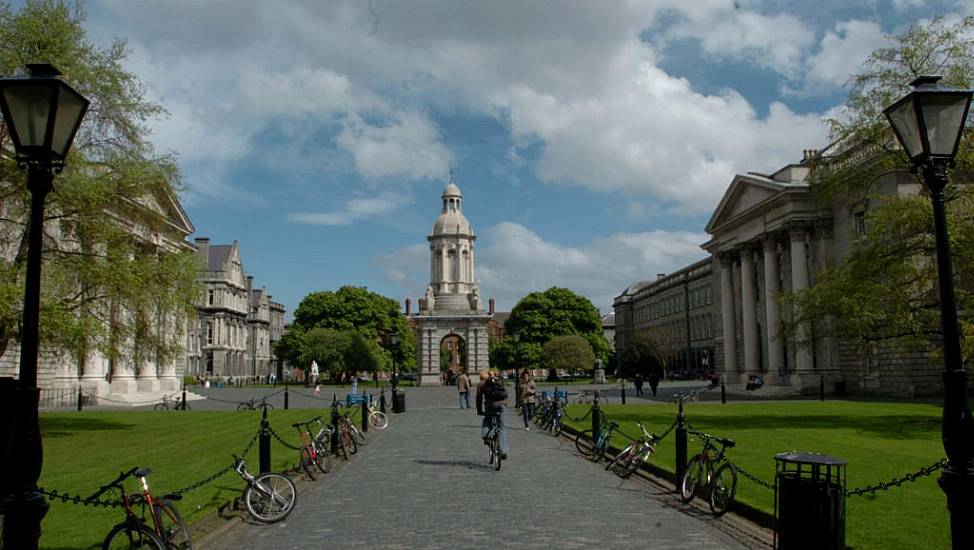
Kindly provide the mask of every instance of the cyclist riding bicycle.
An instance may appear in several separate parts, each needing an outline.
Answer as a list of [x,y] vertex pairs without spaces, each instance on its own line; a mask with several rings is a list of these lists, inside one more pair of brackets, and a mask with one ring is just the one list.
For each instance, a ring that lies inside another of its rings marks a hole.
[[500,449],[500,459],[506,459],[508,452],[508,446],[506,428],[504,421],[504,412],[506,408],[508,397],[506,388],[496,372],[489,372],[484,370],[479,373],[482,382],[478,385],[476,402],[478,413],[484,416],[482,427],[482,435],[485,445],[489,443],[488,437],[491,430],[492,419],[497,418],[497,431]]

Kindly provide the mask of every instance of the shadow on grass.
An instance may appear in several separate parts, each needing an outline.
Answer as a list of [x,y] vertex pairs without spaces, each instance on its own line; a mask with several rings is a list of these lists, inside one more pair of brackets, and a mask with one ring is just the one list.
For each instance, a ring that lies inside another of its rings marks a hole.
[[126,430],[137,426],[134,424],[105,419],[81,416],[68,416],[48,417],[41,415],[40,420],[41,432],[44,438],[63,437],[82,432],[106,431],[115,430]]
[[[767,430],[778,429],[799,430],[803,429],[816,430],[848,430],[885,439],[905,440],[929,437],[940,438],[941,419],[937,417],[914,415],[894,415],[882,416],[860,415],[813,415],[800,416],[764,414],[756,415],[718,417],[712,416],[693,418],[691,410],[687,416],[689,422],[696,429],[717,435],[732,437],[735,430]],[[612,414],[612,420],[639,420],[639,416]]]

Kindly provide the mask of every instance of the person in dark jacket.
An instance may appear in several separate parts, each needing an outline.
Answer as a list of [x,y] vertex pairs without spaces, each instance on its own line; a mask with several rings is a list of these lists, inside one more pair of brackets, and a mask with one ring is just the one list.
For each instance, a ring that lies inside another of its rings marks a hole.
[[506,459],[508,452],[508,445],[504,414],[507,404],[507,399],[506,395],[502,397],[492,388],[499,386],[503,389],[503,383],[496,372],[489,372],[485,370],[480,372],[481,381],[477,389],[477,404],[478,414],[484,415],[482,426],[482,436],[486,445],[491,427],[491,417],[497,417],[498,429],[499,450],[501,459]]

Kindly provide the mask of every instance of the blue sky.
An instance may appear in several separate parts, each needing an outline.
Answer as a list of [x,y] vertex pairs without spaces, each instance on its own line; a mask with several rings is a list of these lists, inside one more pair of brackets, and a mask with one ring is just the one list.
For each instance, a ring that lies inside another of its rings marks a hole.
[[92,0],[87,3],[89,38],[102,47],[118,36],[129,41],[129,67],[170,115],[150,123],[157,148],[178,153],[186,189],[181,199],[198,232],[216,244],[239,241],[245,269],[291,312],[308,292],[355,284],[400,300],[420,297],[429,278],[426,237],[440,209],[440,195],[452,169],[464,196],[464,210],[478,235],[475,270],[485,297],[495,297],[499,310],[509,310],[523,294],[555,285],[569,287],[589,298],[605,313],[614,297],[632,282],[674,270],[703,257],[704,225],[735,173],[772,170],[800,159],[803,150],[828,144],[822,117],[839,115],[845,79],[890,34],[938,13],[952,17],[974,13],[971,2],[908,0],[812,1],[654,0],[618,2],[294,1],[224,0],[196,1]]

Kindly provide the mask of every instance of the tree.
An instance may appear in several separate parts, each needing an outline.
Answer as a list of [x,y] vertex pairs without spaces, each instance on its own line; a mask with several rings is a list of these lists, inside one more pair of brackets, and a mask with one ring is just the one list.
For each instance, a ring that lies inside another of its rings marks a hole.
[[[922,74],[943,74],[943,84],[969,90],[974,80],[974,16],[951,24],[939,17],[924,24],[916,24],[870,55],[860,72],[851,76],[845,118],[830,121],[833,137],[846,146],[844,152],[813,167],[812,191],[824,205],[868,204],[865,220],[866,234],[855,241],[848,255],[838,266],[817,275],[815,285],[802,292],[781,296],[784,302],[793,306],[793,318],[785,320],[784,329],[793,340],[801,322],[813,327],[809,334],[829,334],[858,339],[864,346],[883,341],[903,341],[922,346],[938,356],[941,325],[934,254],[933,219],[929,199],[922,195],[902,195],[880,187],[881,177],[892,172],[908,173],[909,167],[881,111],[908,92],[911,80]],[[974,196],[969,185],[974,178],[974,139],[967,128],[951,176],[952,185],[948,190],[948,215],[955,273],[959,276],[957,295],[962,334],[974,334],[974,286],[964,276],[974,271]],[[970,356],[974,339],[964,339],[965,355]],[[918,189],[923,189],[920,180],[914,179]]]
[[[367,360],[369,367],[357,369],[370,371],[384,369],[390,365],[394,353],[397,369],[405,371],[413,369],[415,364],[415,339],[407,320],[401,312],[397,301],[359,287],[343,286],[339,290],[312,292],[303,299],[295,311],[295,319],[285,332],[275,351],[289,360],[300,358],[308,352],[304,347],[309,344],[304,335],[315,329],[327,329],[340,332],[353,331],[371,342],[370,349],[377,353],[378,364],[374,369]],[[399,344],[393,347],[389,341],[390,334],[398,334]],[[360,353],[355,357],[366,357]]]
[[618,362],[621,376],[630,377],[640,374],[648,378],[650,374],[656,374],[659,378],[663,378],[663,368],[664,352],[656,341],[649,335],[642,333],[637,333],[628,340],[626,345],[619,355]]
[[[505,324],[505,338],[496,346],[490,362],[505,367],[518,360],[522,367],[538,364],[542,356],[541,347],[554,337],[570,335],[580,336],[588,342],[596,357],[605,361],[611,348],[602,331],[600,314],[590,300],[564,288],[553,287],[543,292],[533,292],[527,295],[516,304]],[[515,345],[511,334],[520,333],[520,339]]]
[[303,368],[310,365],[313,360],[318,364],[320,369],[329,373],[331,379],[335,379],[342,373],[346,371],[345,357],[355,332],[350,330],[342,331],[334,329],[317,327],[302,335],[302,340],[300,345],[301,353],[296,364]]
[[568,371],[574,380],[575,371],[593,371],[595,362],[595,355],[591,346],[585,338],[577,335],[567,335],[565,336],[557,336],[548,341],[543,347],[541,353],[543,367],[549,370],[549,376],[554,378],[560,370]]
[[381,352],[375,341],[367,338],[357,331],[346,331],[349,339],[344,355],[345,372],[352,374],[359,372],[365,372],[376,373],[383,364]]
[[[173,155],[156,153],[148,140],[147,121],[164,114],[162,107],[146,99],[140,78],[123,67],[129,50],[121,39],[102,50],[89,43],[82,26],[86,16],[80,5],[53,0],[29,0],[16,12],[5,2],[0,3],[0,71],[6,77],[22,71],[26,63],[48,62],[60,69],[66,81],[92,102],[77,135],[67,165],[49,196],[45,223],[40,324],[41,342],[46,348],[73,356],[82,373],[91,351],[99,351],[111,360],[125,359],[135,364],[172,362],[182,348],[182,319],[191,314],[198,293],[195,255],[189,250],[171,250],[155,245],[152,236],[167,232],[167,218],[146,205],[153,201],[174,201],[182,182]],[[19,336],[17,328],[22,308],[29,203],[25,171],[18,169],[9,154],[0,157],[0,202],[5,205],[0,221],[0,354]],[[8,130],[0,124],[0,150],[12,151]]]

